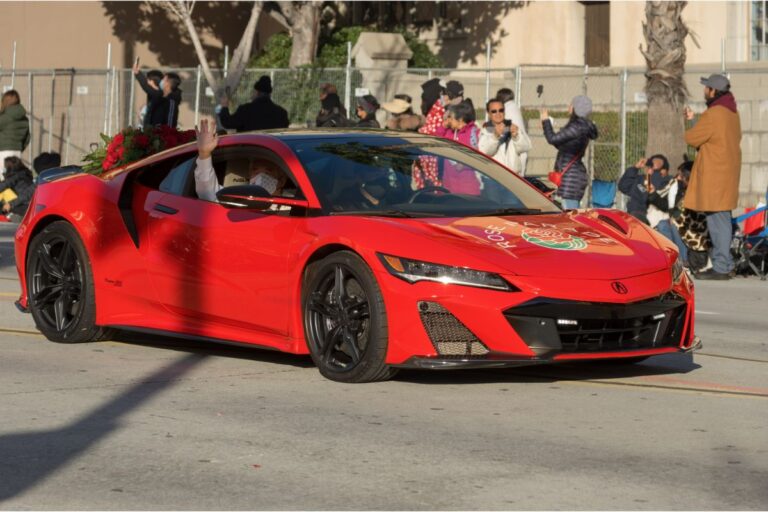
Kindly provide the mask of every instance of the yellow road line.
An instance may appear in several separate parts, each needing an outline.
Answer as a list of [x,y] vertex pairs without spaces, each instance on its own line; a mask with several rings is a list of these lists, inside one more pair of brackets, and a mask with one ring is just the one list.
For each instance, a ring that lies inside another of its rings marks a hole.
[[20,295],[20,293],[18,292],[0,292],[0,297],[5,297],[18,298]]
[[[733,390],[726,388],[698,387],[694,384],[686,385],[681,381],[681,385],[669,385],[644,382],[610,381],[595,379],[585,379],[581,380],[565,377],[560,378],[555,375],[550,375],[522,372],[526,377],[538,378],[552,382],[577,386],[607,386],[631,388],[642,388],[657,391],[667,391],[689,393],[701,393],[743,398],[768,398],[768,394],[758,392]],[[40,331],[0,327],[0,332],[25,336],[44,337]],[[129,346],[134,346],[135,343],[110,340],[106,340],[101,343]]]

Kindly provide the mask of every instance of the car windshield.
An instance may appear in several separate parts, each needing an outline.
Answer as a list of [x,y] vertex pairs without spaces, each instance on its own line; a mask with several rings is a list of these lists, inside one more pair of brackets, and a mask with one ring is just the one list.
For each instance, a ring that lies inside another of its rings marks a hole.
[[461,217],[488,215],[558,213],[560,209],[523,180],[490,159],[452,141],[420,136],[358,135],[285,139],[295,153],[306,171],[325,212],[329,214],[359,214],[406,217],[442,216]]

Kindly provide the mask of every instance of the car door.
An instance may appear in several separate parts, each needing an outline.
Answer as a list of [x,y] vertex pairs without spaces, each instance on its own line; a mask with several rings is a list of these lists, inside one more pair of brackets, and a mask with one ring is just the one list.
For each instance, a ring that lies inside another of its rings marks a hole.
[[293,236],[303,219],[288,212],[267,212],[229,209],[220,204],[182,195],[176,190],[165,191],[159,190],[149,195],[145,206],[148,217],[149,242],[144,252],[150,274],[163,304],[175,314],[185,332],[192,330],[201,335],[217,337],[221,327],[261,331],[274,336],[287,336],[291,299],[292,279],[289,265]]

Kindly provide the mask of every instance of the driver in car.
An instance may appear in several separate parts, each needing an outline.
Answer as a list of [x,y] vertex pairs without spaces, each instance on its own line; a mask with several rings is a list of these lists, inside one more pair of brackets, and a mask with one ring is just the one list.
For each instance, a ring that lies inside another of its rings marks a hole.
[[[200,128],[197,132],[197,141],[198,157],[196,161],[195,178],[195,188],[198,198],[217,203],[216,193],[223,187],[219,183],[212,162],[211,154],[218,144],[218,137],[207,120],[203,119],[200,124]],[[287,176],[274,167],[270,162],[263,160],[254,160],[251,165],[249,180],[249,184],[259,186],[265,189],[269,194],[274,196],[282,194],[287,182]]]
[[353,185],[343,190],[335,200],[336,205],[335,209],[343,211],[348,210],[380,210],[384,204],[388,204],[392,198],[394,191],[389,181],[389,169],[370,167],[356,171],[357,182]]

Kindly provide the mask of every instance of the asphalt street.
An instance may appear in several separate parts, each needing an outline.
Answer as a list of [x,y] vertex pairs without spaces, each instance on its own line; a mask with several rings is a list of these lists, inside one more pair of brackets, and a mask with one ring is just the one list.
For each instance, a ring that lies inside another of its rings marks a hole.
[[13,307],[19,288],[13,257],[12,225],[0,225],[0,509],[627,509],[768,509],[768,283],[753,277],[724,282],[697,282],[697,332],[705,346],[698,354],[661,356],[633,366],[586,364],[483,371],[403,372],[392,382],[347,386],[322,379],[307,357],[136,335],[93,344],[64,345],[48,342],[35,329],[31,318]]

